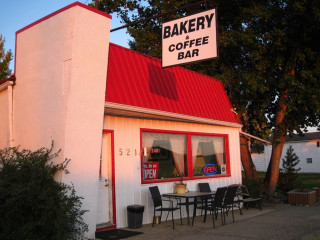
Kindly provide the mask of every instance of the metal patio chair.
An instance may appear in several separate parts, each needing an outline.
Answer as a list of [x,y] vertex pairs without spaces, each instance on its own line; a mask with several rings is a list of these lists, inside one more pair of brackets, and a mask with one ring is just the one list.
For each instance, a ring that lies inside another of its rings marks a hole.
[[[160,222],[161,224],[162,212],[163,212],[167,211],[168,213],[166,218],[166,222],[170,212],[171,212],[172,218],[173,230],[174,228],[174,223],[173,212],[177,210],[180,210],[180,221],[182,226],[182,221],[181,206],[178,205],[178,200],[176,199],[164,199],[161,195],[158,186],[152,186],[154,187],[149,187],[149,188],[152,198],[154,206],[154,211],[152,227],[154,226],[155,218],[157,210],[158,211],[160,211]],[[169,206],[163,206],[163,203],[164,201],[169,202]],[[174,207],[174,202],[173,200],[177,201]]]
[[[209,183],[198,183],[199,188],[200,192],[211,192],[211,189]],[[213,197],[208,197],[204,198],[201,198],[201,203],[203,207],[205,203],[210,205],[212,203],[213,199]],[[202,211],[204,210],[201,210],[201,217],[202,215]]]
[[200,192],[211,192],[211,189],[209,183],[198,183],[199,188]]
[[[227,191],[227,187],[220,187],[219,189],[218,187],[212,202],[208,204],[208,203],[203,206],[196,206],[197,209],[200,209],[205,211],[204,218],[203,222],[207,221],[206,220],[207,211],[211,211],[212,213],[213,223],[213,227],[215,227],[215,218],[216,220],[218,215],[219,209],[221,213],[222,225],[223,223],[223,203],[226,191]],[[195,216],[193,216],[192,223],[193,226]]]
[[238,186],[228,186],[223,203],[222,210],[223,208],[223,220],[224,220],[223,224],[226,224],[225,215],[228,215],[228,212],[231,208],[233,221],[234,223],[234,204],[236,195],[238,190]]

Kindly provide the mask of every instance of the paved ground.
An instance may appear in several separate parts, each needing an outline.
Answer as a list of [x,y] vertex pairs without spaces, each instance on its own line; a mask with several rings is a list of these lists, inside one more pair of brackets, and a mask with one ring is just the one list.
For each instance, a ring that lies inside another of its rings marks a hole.
[[286,204],[268,204],[264,203],[262,211],[252,208],[248,210],[243,210],[244,214],[240,216],[239,211],[235,211],[235,223],[232,222],[232,218],[230,214],[227,218],[227,224],[222,227],[220,215],[216,222],[216,228],[213,228],[211,215],[208,216],[206,224],[202,222],[203,218],[200,216],[196,218],[194,226],[187,225],[187,220],[183,218],[183,225],[180,225],[178,220],[175,221],[177,227],[173,230],[171,219],[165,222],[156,225],[152,228],[151,224],[143,225],[142,228],[127,230],[139,231],[144,233],[134,237],[126,238],[129,240],[150,240],[157,239],[161,240],[178,239],[190,240],[197,239],[201,240],[212,239],[226,240],[245,239],[249,239],[269,240],[273,239],[288,240],[320,240],[320,206],[293,206]]

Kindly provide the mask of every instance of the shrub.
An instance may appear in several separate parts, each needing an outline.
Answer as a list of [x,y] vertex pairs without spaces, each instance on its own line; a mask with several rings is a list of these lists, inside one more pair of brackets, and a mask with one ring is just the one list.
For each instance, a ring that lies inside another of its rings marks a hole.
[[73,185],[70,186],[54,180],[55,175],[62,171],[68,173],[67,169],[68,159],[60,164],[53,164],[51,160],[57,157],[60,151],[52,154],[53,142],[51,148],[41,148],[36,151],[24,150],[20,151],[19,147],[9,148],[0,151],[0,239],[30,240],[51,239],[80,239],[88,229],[81,216],[86,212],[81,209],[81,198],[76,195]]
[[287,150],[285,158],[281,159],[283,160],[282,165],[283,168],[279,170],[279,176],[277,188],[284,196],[287,196],[287,192],[292,190],[296,188],[300,188],[302,186],[302,182],[300,181],[298,172],[300,171],[300,168],[295,168],[298,164],[300,161],[298,156],[294,153],[294,149],[290,146]]

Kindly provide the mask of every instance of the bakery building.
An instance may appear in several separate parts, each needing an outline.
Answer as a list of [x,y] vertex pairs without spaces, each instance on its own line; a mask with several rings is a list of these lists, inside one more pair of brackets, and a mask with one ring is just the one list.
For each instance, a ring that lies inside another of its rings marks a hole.
[[198,191],[198,182],[208,182],[213,190],[218,187],[241,182],[241,170],[239,136],[241,127],[234,112],[221,82],[210,77],[179,67],[162,68],[161,61],[156,59],[109,42],[111,16],[82,4],[76,2],[45,17],[16,32],[16,51],[14,76],[0,81],[0,148],[20,145],[24,148],[35,150],[41,147],[49,147],[54,139],[55,150],[62,149],[61,153],[55,161],[60,162],[67,158],[71,159],[68,168],[70,174],[59,176],[58,180],[67,183],[73,183],[78,195],[83,197],[83,209],[90,210],[83,216],[89,227],[88,237],[93,237],[96,228],[123,228],[128,226],[127,215],[127,206],[137,204],[145,206],[143,217],[143,224],[151,224],[153,215],[153,205],[148,187],[157,185],[162,193],[175,192],[175,185],[182,180],[186,184],[189,191]]

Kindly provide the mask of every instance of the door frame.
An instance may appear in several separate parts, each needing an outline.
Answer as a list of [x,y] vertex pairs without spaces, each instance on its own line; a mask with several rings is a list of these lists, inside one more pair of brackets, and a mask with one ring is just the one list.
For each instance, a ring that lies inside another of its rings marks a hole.
[[[112,218],[113,223],[114,224],[108,227],[97,229],[98,231],[111,229],[115,229],[117,228],[116,215],[116,203],[115,184],[115,173],[114,154],[114,130],[103,129],[103,134],[111,134],[111,144],[110,148],[111,152],[111,170],[112,178],[111,176],[112,188],[112,203],[113,209],[111,210],[113,214],[113,220]],[[110,209],[109,210],[110,212]]]

